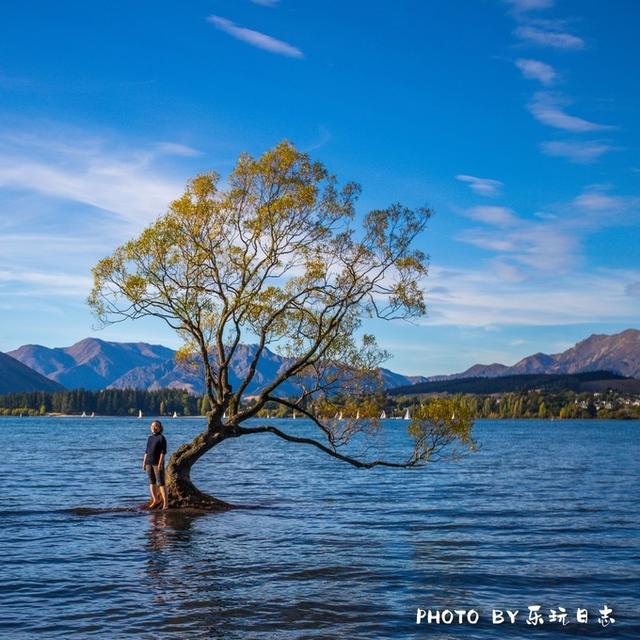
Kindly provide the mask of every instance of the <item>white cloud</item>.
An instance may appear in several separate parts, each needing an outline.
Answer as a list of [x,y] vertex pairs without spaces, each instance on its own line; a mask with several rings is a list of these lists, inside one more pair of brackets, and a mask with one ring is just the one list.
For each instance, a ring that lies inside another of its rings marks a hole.
[[594,141],[546,141],[541,144],[541,150],[547,155],[565,158],[572,162],[580,164],[587,164],[596,161],[599,157],[608,152],[615,150],[616,148],[608,144]]
[[[21,285],[21,287],[40,287],[40,292],[45,292],[49,295],[67,295],[72,296],[87,295],[92,285],[92,277],[63,272],[22,271],[7,269],[0,269],[0,291],[3,284]],[[12,290],[11,295],[32,295],[36,292],[31,289]]]
[[495,179],[481,178],[469,175],[460,174],[455,176],[457,180],[467,183],[473,192],[479,195],[486,196],[496,196],[503,185],[503,183]]
[[211,15],[206,19],[218,29],[237,39],[257,48],[265,50],[275,54],[296,58],[303,58],[304,55],[302,51],[289,43],[282,41],[260,32],[242,27],[227,19],[216,15]]
[[522,282],[528,278],[522,269],[502,258],[496,258],[490,261],[490,269],[501,281],[508,282]]
[[515,10],[519,12],[525,12],[535,10],[546,9],[552,7],[554,4],[554,0],[506,0],[513,8]]
[[559,97],[546,92],[538,92],[528,106],[529,110],[538,121],[548,126],[573,132],[586,132],[608,130],[616,128],[610,125],[604,125],[592,122],[585,119],[567,114],[563,111],[562,106],[566,101]]
[[250,0],[255,4],[257,4],[263,6],[272,7],[276,6],[279,2],[281,0]]
[[62,127],[57,136],[0,136],[0,187],[57,198],[91,206],[113,214],[130,225],[130,230],[138,230],[165,211],[168,204],[183,191],[183,183],[159,171],[154,165],[155,155],[149,151],[136,149],[114,150],[102,142],[75,132],[67,136]]
[[170,142],[161,142],[156,146],[159,152],[165,155],[184,157],[195,157],[203,154],[199,150],[183,144]]
[[555,205],[556,214],[527,219],[517,216],[512,210],[505,207],[479,207],[465,211],[466,216],[487,226],[466,229],[457,236],[458,240],[493,253],[493,272],[510,281],[534,278],[544,274],[560,275],[569,273],[581,263],[583,242],[587,235],[608,227],[636,225],[640,220],[640,198],[612,194],[607,192],[607,186],[593,185],[570,201]]
[[522,73],[525,78],[530,79],[537,80],[543,84],[548,85],[552,84],[556,77],[556,72],[552,66],[538,60],[518,58],[515,62],[515,64]]
[[543,29],[529,25],[525,25],[517,28],[515,31],[516,36],[525,41],[534,44],[545,47],[579,50],[585,48],[585,41],[579,37],[569,33],[560,31],[554,31]]
[[600,212],[604,211],[617,210],[624,206],[624,202],[620,197],[612,196],[596,191],[589,191],[582,194],[574,199],[574,204],[583,209]]
[[466,211],[465,215],[471,219],[480,222],[501,227],[507,227],[515,225],[518,221],[512,209],[507,207],[495,206],[477,206]]
[[[546,279],[523,280],[502,278],[491,265],[488,269],[459,270],[453,271],[435,266],[431,267],[429,281],[434,285],[434,292],[429,295],[430,315],[419,324],[432,325],[453,325],[465,327],[508,326],[541,326],[609,322],[637,324],[637,318],[640,313],[640,298],[629,294],[629,282],[632,288],[640,283],[640,271],[600,270],[559,275],[551,283]],[[437,293],[438,287],[446,287],[448,292],[445,296]]]

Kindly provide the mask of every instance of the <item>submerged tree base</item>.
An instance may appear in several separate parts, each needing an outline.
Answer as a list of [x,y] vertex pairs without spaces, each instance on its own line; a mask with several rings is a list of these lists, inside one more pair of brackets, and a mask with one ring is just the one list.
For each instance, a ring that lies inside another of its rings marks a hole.
[[[197,490],[195,493],[181,494],[182,495],[171,494],[169,501],[169,509],[175,510],[194,509],[204,511],[224,511],[236,508],[242,508],[242,505],[234,505],[208,495]],[[163,509],[157,509],[160,511]]]

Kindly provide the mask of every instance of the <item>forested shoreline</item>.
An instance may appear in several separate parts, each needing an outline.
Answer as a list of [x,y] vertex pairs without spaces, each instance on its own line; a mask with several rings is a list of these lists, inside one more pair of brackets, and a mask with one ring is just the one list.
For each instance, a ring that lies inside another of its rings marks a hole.
[[[162,416],[204,416],[210,409],[208,398],[190,394],[182,389],[163,389],[151,391],[131,389],[110,389],[95,391],[78,389],[58,392],[24,392],[0,395],[0,416],[88,415],[107,416],[137,416],[140,411],[145,415]],[[569,390],[560,392],[529,391],[490,395],[468,394],[457,396],[476,418],[504,419],[525,418],[588,419],[595,418],[618,419],[640,419],[640,400],[639,396],[610,390],[602,393],[576,392]],[[420,405],[430,401],[430,397],[376,395],[367,399],[368,415],[384,411],[387,418],[404,417],[408,409],[410,413]],[[339,398],[330,401],[322,400],[317,402],[315,411],[327,418],[341,414],[349,418],[349,403]],[[261,417],[292,418],[292,412],[282,405],[269,403],[257,414]]]

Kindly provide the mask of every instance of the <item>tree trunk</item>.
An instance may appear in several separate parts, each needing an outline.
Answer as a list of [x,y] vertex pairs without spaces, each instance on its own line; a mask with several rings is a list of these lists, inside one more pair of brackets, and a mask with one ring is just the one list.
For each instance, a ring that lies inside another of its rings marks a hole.
[[193,465],[201,456],[225,439],[222,425],[213,423],[210,421],[207,430],[196,437],[193,441],[178,448],[168,461],[166,482],[169,504],[169,508],[217,511],[230,509],[235,506],[201,492],[191,481],[190,472]]

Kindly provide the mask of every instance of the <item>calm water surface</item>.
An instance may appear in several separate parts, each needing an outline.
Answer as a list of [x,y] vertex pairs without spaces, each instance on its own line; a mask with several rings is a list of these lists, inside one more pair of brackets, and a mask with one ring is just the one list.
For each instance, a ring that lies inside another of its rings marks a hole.
[[[82,516],[63,511],[69,507],[136,505],[147,499],[146,477],[139,467],[148,431],[148,420],[112,419],[0,418],[0,447],[4,480],[0,497],[0,638],[219,638],[223,639],[382,638],[640,638],[640,423],[591,421],[513,421],[477,423],[476,435],[483,449],[465,460],[420,470],[357,470],[303,447],[264,434],[225,442],[197,464],[193,474],[199,486],[226,500],[259,507],[203,516],[123,513]],[[415,626],[416,608],[476,608],[482,620],[477,626]],[[534,628],[524,622],[530,604],[540,604],[544,611],[564,605],[574,622],[563,628],[555,622]],[[172,450],[203,427],[197,419],[167,420],[166,434]],[[493,608],[520,609],[517,625],[497,627],[487,622]],[[617,623],[604,629],[597,623],[598,609],[607,603]],[[390,443],[400,445],[405,423],[387,423]],[[313,429],[300,421],[272,421],[305,434]],[[589,609],[589,624],[579,626],[574,619],[576,607]]]

